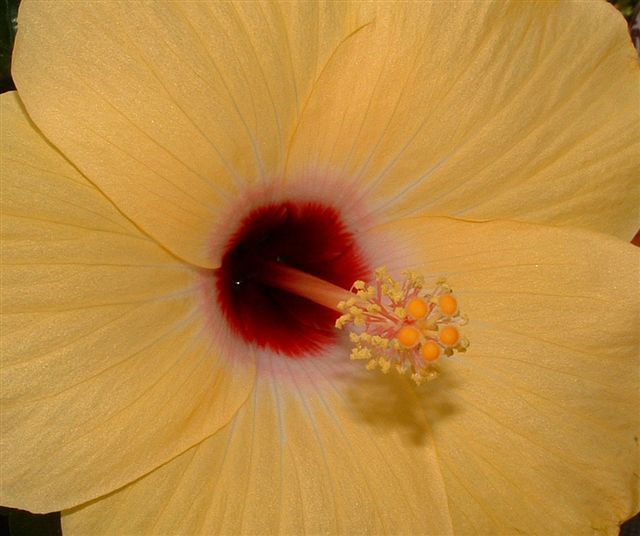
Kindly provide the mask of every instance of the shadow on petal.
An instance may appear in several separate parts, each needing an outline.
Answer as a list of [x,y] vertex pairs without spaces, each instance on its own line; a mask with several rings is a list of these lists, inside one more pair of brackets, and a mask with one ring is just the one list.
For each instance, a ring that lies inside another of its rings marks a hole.
[[353,379],[346,391],[351,408],[357,418],[373,426],[380,428],[392,428],[414,444],[423,445],[429,441],[430,425],[446,420],[449,416],[459,411],[459,404],[449,394],[456,384],[455,377],[442,374],[437,378],[418,387],[408,378],[394,373],[382,374],[376,371],[364,372]]

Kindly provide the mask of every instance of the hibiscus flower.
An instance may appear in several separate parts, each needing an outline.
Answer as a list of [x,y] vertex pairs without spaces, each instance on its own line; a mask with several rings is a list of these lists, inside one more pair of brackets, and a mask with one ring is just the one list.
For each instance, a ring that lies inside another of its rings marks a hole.
[[[640,74],[623,19],[606,3],[419,3],[124,3],[24,2],[21,7],[13,70],[18,92],[2,95],[2,504],[38,512],[63,510],[64,534],[530,533],[563,534],[617,531],[618,524],[638,510],[638,253],[627,243],[637,228]],[[271,283],[267,271],[278,261],[347,290],[356,279],[370,280],[378,265],[396,275],[408,268],[433,282],[445,276],[470,321],[463,329],[471,344],[466,354],[438,358],[438,377],[417,387],[407,376],[370,371],[349,357],[349,339],[333,329],[336,313]]]

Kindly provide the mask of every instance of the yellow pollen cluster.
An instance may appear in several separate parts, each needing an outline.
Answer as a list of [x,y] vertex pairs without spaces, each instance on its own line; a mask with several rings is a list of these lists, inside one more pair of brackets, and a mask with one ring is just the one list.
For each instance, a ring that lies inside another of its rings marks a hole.
[[460,334],[460,327],[466,323],[466,317],[459,312],[458,303],[451,289],[444,280],[437,281],[434,287],[427,289],[422,276],[409,271],[402,272],[403,281],[395,281],[382,266],[375,271],[375,284],[367,285],[362,281],[356,281],[351,288],[353,297],[338,304],[337,309],[343,313],[336,322],[336,328],[351,327],[350,340],[354,345],[350,357],[354,360],[365,360],[367,370],[380,369],[384,374],[393,368],[400,374],[409,373],[416,384],[435,378],[438,373],[435,363],[443,356],[451,356],[457,352],[464,352],[470,343]]

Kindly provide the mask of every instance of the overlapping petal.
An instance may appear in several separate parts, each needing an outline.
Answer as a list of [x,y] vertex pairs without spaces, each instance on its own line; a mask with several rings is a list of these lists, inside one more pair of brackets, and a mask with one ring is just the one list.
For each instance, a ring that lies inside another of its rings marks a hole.
[[23,2],[20,9],[20,26],[15,49],[13,76],[30,115],[47,137],[124,212],[174,253],[200,266],[215,266],[221,253],[210,247],[221,228],[229,224],[221,220],[222,209],[238,198],[248,185],[268,185],[281,176],[285,151],[302,102],[321,67],[336,46],[359,23],[348,3],[288,3],[174,2],[163,3],[113,2],[94,3],[90,9],[76,2]]
[[475,223],[422,217],[372,230],[372,238],[389,246],[388,266],[418,268],[435,277],[447,273],[471,321],[466,331],[472,343],[468,355],[447,362],[439,378],[417,390],[407,378],[365,372],[359,363],[351,363],[337,350],[319,360],[291,361],[265,356],[260,363],[256,392],[227,428],[149,475],[108,496],[63,514],[63,527],[72,534],[100,534],[114,531],[172,533],[303,533],[502,534],[508,533],[589,534],[595,529],[615,534],[617,524],[637,510],[637,411],[638,340],[628,327],[637,320],[637,274],[632,267],[638,255],[631,247],[600,235],[512,223]]
[[513,223],[471,223],[446,219],[418,218],[392,223],[372,231],[374,238],[394,253],[381,260],[394,269],[412,268],[432,278],[446,276],[470,319],[465,334],[472,342],[467,354],[444,362],[441,378],[427,385],[421,401],[434,432],[455,532],[462,534],[486,534],[507,533],[582,534],[597,530],[617,535],[617,525],[638,511],[638,461],[640,354],[638,323],[639,318],[640,254],[634,247],[603,235]]
[[[63,529],[71,534],[108,534],[114,532],[168,534],[421,534],[427,526],[440,536],[452,533],[447,501],[437,463],[437,454],[425,421],[406,413],[407,401],[416,398],[412,386],[406,382],[396,385],[382,384],[359,367],[353,367],[337,348],[333,357],[325,356],[316,360],[287,360],[269,355],[260,362],[255,393],[227,428],[140,480],[107,497],[63,514]],[[375,399],[374,395],[392,397]]]
[[342,180],[342,197],[367,205],[375,215],[385,220],[412,215],[451,215],[474,219],[503,218],[574,225],[602,231],[630,240],[640,225],[638,168],[640,164],[640,70],[621,15],[604,2],[463,2],[452,5],[437,2],[380,3],[371,24],[354,34],[337,49],[315,85],[293,139],[286,172],[289,180]]
[[[2,501],[38,511],[66,508],[111,493],[65,514],[65,530],[91,534],[117,532],[227,532],[582,533],[592,529],[609,531],[637,509],[638,359],[637,252],[598,234],[509,223],[473,223],[406,216],[445,213],[474,218],[500,217],[579,225],[629,238],[637,228],[639,70],[620,20],[604,3],[462,3],[454,11],[433,3],[374,4],[316,3],[99,3],[86,10],[73,3],[24,1],[14,70],[18,87],[36,124],[92,182],[79,173],[29,125],[14,95],[4,97],[3,196]],[[215,266],[221,252],[213,247],[231,231],[221,215],[251,187],[252,200],[269,188],[322,182],[343,187],[329,190],[365,243],[374,243],[377,264],[448,276],[472,320],[467,333],[473,345],[467,356],[444,363],[441,378],[417,391],[398,378],[373,376],[336,359],[290,361],[262,355],[257,387],[236,415],[252,384],[254,371],[202,295],[214,299],[202,274],[173,256],[201,266]],[[137,229],[119,209],[168,250]],[[352,214],[368,214],[359,227]]]
[[252,389],[255,365],[234,346],[222,323],[213,324],[203,302],[205,286],[199,272],[181,262],[142,233],[40,135],[28,120],[15,93],[2,95],[2,255],[1,440],[2,504],[38,511],[59,510],[102,495],[144,474],[203,439],[227,423]]

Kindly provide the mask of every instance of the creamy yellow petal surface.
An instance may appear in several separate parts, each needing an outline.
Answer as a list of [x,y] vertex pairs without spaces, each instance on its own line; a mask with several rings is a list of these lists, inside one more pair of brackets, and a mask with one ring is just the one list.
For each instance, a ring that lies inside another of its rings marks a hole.
[[[294,137],[287,167],[288,180],[342,180],[342,197],[367,205],[376,217],[386,220],[413,215],[452,215],[474,219],[502,218],[575,225],[606,232],[630,241],[640,225],[638,170],[640,166],[640,68],[622,16],[606,2],[458,2],[381,3],[370,24],[343,42],[327,64],[305,108]],[[352,196],[357,186],[361,195]]]
[[598,234],[510,223],[468,223],[454,220],[422,218],[377,228],[370,236],[395,254],[379,258],[393,268],[409,266],[434,277],[447,273],[464,311],[472,318],[465,331],[472,344],[467,354],[444,363],[439,378],[417,389],[408,378],[365,371],[359,362],[349,362],[347,346],[331,349],[324,358],[298,361],[266,356],[259,363],[257,389],[227,428],[145,477],[111,495],[62,514],[65,534],[321,534],[503,534],[592,534],[595,529],[617,535],[617,524],[637,510],[637,470],[638,398],[637,283],[638,253],[627,245]]
[[215,266],[221,253],[210,248],[221,227],[228,227],[228,222],[220,220],[222,209],[240,195],[248,185],[261,186],[281,177],[285,151],[299,111],[313,81],[337,43],[358,24],[347,3],[304,3],[298,4],[203,2],[26,2],[21,5],[12,73],[29,114],[49,139],[126,214],[177,255],[201,266]]
[[416,395],[410,382],[397,378],[376,378],[342,357],[339,351],[316,360],[291,360],[270,356],[260,361],[256,391],[227,428],[144,478],[107,497],[62,515],[65,535],[88,534],[422,534],[427,528],[439,535],[451,534],[450,518],[434,445],[423,417],[409,413]]
[[182,452],[227,423],[252,389],[255,365],[235,348],[220,325],[212,325],[204,311],[201,276],[156,244],[133,225],[36,131],[25,115],[15,92],[0,96],[2,127],[1,274],[2,278],[1,407],[1,504],[41,512],[69,507],[116,489]]
[[394,254],[379,259],[391,269],[415,268],[429,278],[445,277],[458,296],[461,309],[471,318],[464,332],[472,344],[467,353],[442,363],[442,378],[426,386],[422,403],[433,429],[456,533],[591,534],[592,528],[617,535],[617,525],[638,511],[640,407],[640,352],[637,328],[639,321],[640,252],[632,246],[598,234],[512,223],[470,223],[446,219],[420,218],[390,224],[375,230],[372,237]]

